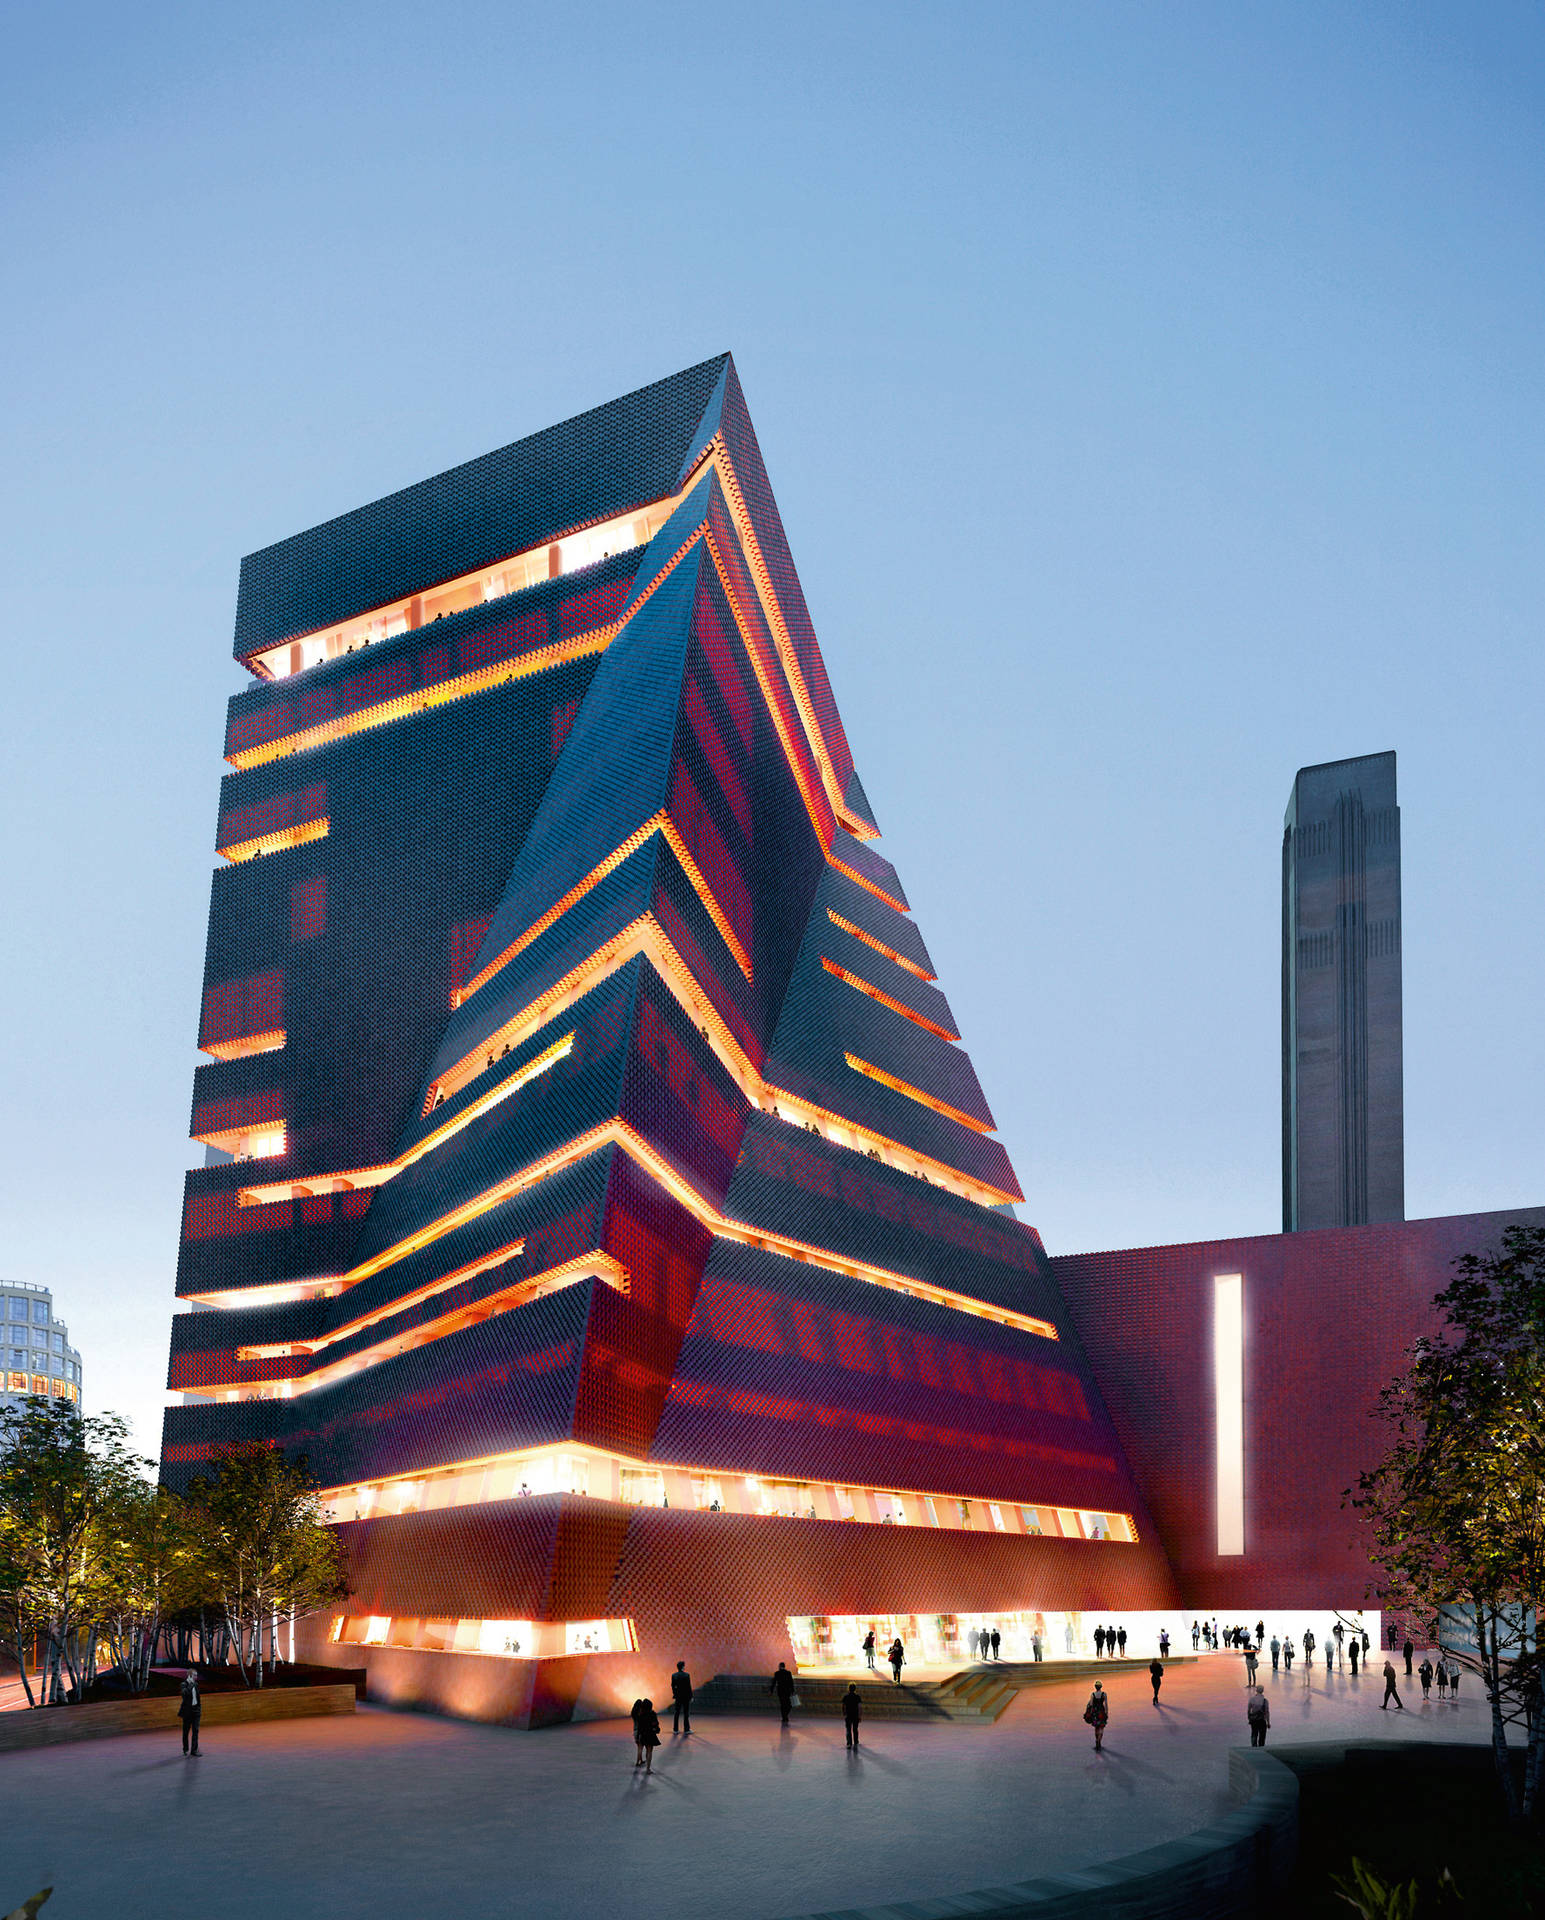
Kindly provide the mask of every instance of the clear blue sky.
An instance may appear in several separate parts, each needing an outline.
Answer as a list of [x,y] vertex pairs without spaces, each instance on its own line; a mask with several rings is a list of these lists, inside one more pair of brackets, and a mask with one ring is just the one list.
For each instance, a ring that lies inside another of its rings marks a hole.
[[52,1285],[86,1355],[90,1404],[120,1406],[157,1443],[187,1124],[238,557],[256,547],[729,346],[735,353],[861,772],[1047,1244],[1057,1251],[1276,1229],[1279,1223],[1279,849],[1282,808],[1299,764],[1395,747],[1403,801],[1408,1212],[1413,1216],[1541,1201],[1541,664],[1545,15],[1525,5],[488,6],[77,6],[13,9],[0,68],[0,366],[6,580],[4,1060],[0,1273]]

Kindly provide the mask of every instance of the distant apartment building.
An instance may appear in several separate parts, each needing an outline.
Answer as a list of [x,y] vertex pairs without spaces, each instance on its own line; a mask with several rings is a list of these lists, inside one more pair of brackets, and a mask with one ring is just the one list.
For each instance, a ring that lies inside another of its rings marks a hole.
[[1285,818],[1282,873],[1283,1105],[1283,1231],[1403,1221],[1404,1216],[1400,820],[1396,794],[1396,754],[1387,752],[1300,769],[1295,779]]
[[80,1405],[82,1372],[80,1352],[70,1344],[67,1325],[55,1317],[50,1289],[8,1281],[0,1282],[0,1409],[16,1406],[28,1395],[51,1396]]

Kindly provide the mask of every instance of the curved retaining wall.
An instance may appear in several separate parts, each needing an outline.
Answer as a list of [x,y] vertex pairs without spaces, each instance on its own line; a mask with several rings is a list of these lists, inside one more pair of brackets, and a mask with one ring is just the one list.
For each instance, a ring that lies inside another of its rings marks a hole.
[[1184,1837],[1111,1861],[1010,1886],[986,1888],[931,1899],[812,1915],[809,1920],[998,1920],[1086,1920],[1234,1920],[1257,1913],[1292,1870],[1297,1857],[1299,1788],[1295,1774],[1263,1749],[1232,1748],[1229,1755],[1230,1791],[1237,1810]]

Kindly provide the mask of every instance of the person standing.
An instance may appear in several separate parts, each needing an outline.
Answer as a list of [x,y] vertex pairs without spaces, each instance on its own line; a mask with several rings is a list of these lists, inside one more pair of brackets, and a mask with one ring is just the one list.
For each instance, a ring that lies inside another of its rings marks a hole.
[[1264,1621],[1258,1619],[1255,1630],[1255,1634],[1256,1644],[1258,1649],[1264,1646],[1265,1640]]
[[646,1776],[652,1773],[653,1752],[660,1745],[661,1725],[658,1713],[654,1710],[652,1700],[645,1698],[641,1703],[642,1710],[636,1722],[641,1752],[645,1755],[644,1763]]
[[1430,1689],[1434,1674],[1434,1668],[1430,1658],[1425,1655],[1417,1670],[1417,1675],[1420,1681],[1424,1703],[1430,1699]]
[[1075,1639],[1073,1622],[1071,1616],[1065,1620],[1065,1638],[1066,1652],[1071,1656],[1075,1650]]
[[1336,1651],[1338,1656],[1342,1653],[1344,1638],[1344,1624],[1338,1619],[1332,1629],[1332,1637],[1335,1643]]
[[1128,1636],[1126,1628],[1123,1624],[1117,1631],[1116,1638],[1120,1658],[1125,1659],[1126,1645]]
[[872,1628],[867,1633],[862,1644],[862,1649],[865,1657],[867,1669],[873,1672],[875,1664],[876,1635]]
[[769,1684],[769,1691],[777,1696],[781,1717],[781,1724],[785,1727],[789,1726],[790,1711],[795,1686],[793,1674],[788,1670],[784,1662],[780,1660],[778,1667]]
[[671,1677],[671,1689],[673,1705],[673,1733],[681,1732],[690,1736],[690,1707],[693,1694],[693,1689],[690,1676],[687,1672],[684,1661],[679,1660]]
[[1391,1652],[1395,1648],[1397,1631],[1396,1626],[1392,1623],[1388,1629],[1388,1642]]
[[1094,1640],[1097,1659],[1103,1656],[1105,1645],[1105,1630],[1103,1624],[1097,1626],[1094,1632]]
[[901,1671],[905,1661],[903,1642],[898,1635],[893,1641],[889,1649],[888,1656],[893,1673],[894,1684],[901,1685]]
[[856,1750],[859,1745],[859,1728],[862,1712],[861,1698],[855,1683],[851,1683],[842,1700],[846,1747],[850,1750]]
[[1275,1633],[1270,1643],[1272,1669],[1274,1673],[1278,1671],[1282,1647],[1281,1639]]
[[1163,1664],[1159,1658],[1155,1658],[1149,1662],[1149,1671],[1151,1680],[1153,1703],[1156,1707],[1159,1703],[1159,1697],[1164,1671]]
[[1445,1699],[1447,1695],[1448,1678],[1446,1664],[1440,1651],[1436,1664],[1436,1676],[1438,1691],[1440,1699]]
[[1387,1660],[1384,1665],[1385,1694],[1381,1706],[1381,1710],[1387,1710],[1390,1700],[1394,1700],[1397,1709],[1403,1710],[1403,1703],[1400,1699],[1397,1688],[1397,1677],[1396,1670],[1392,1662]]
[[1291,1673],[1295,1652],[1294,1643],[1290,1634],[1285,1639],[1283,1645],[1283,1662],[1285,1671]]
[[197,1671],[190,1668],[185,1674],[181,1688],[178,1713],[182,1729],[182,1746],[185,1756],[199,1757],[199,1733],[201,1718],[201,1696]]
[[1244,1661],[1248,1686],[1255,1687],[1257,1679],[1258,1657],[1256,1649],[1247,1639],[1244,1652]]
[[1365,1629],[1359,1636],[1361,1644],[1364,1662],[1366,1664],[1371,1646],[1371,1642],[1368,1634]]
[[1461,1668],[1453,1657],[1449,1656],[1446,1662],[1451,1696],[1455,1704],[1457,1704]]
[[1351,1639],[1349,1648],[1351,1672],[1353,1677],[1357,1676],[1359,1668],[1360,1643],[1358,1636],[1354,1634]]
[[1036,1630],[1032,1635],[1032,1649],[1033,1661],[1038,1664],[1042,1662],[1043,1656],[1042,1637],[1040,1631]]
[[1405,1672],[1408,1678],[1412,1673],[1412,1664],[1414,1649],[1412,1640],[1407,1635],[1402,1648],[1405,1666]]
[[990,1637],[992,1658],[996,1661],[999,1657],[1001,1638],[999,1629],[994,1625]]
[[1083,1713],[1083,1719],[1094,1731],[1094,1750],[1098,1752],[1102,1750],[1103,1733],[1108,1723],[1108,1701],[1101,1682],[1097,1679]]
[[1200,1639],[1200,1628],[1198,1623],[1194,1618],[1191,1634],[1193,1649],[1194,1652],[1199,1649]]
[[630,1709],[636,1749],[635,1769],[644,1765],[644,1720],[647,1704],[644,1698],[637,1698]]
[[1170,1638],[1166,1627],[1160,1633],[1158,1642],[1159,1658],[1163,1661],[1167,1661],[1170,1651]]
[[1250,1743],[1252,1747],[1265,1747],[1267,1743],[1266,1737],[1270,1724],[1270,1714],[1269,1703],[1262,1688],[1258,1684],[1251,1693],[1247,1705],[1247,1719],[1250,1731]]
[[1302,1637],[1302,1647],[1306,1664],[1311,1665],[1314,1649],[1317,1643],[1312,1629],[1306,1629]]

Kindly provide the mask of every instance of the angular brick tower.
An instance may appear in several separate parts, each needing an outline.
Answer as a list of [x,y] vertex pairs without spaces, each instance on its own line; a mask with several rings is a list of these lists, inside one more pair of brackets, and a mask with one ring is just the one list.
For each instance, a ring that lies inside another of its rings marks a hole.
[[376,1692],[526,1724],[619,1708],[688,1655],[701,1671],[820,1659],[860,1618],[892,1623],[923,1656],[950,1659],[974,1615],[991,1612],[1024,1639],[1051,1612],[1169,1604],[1173,1585],[1035,1235],[1008,1211],[1022,1195],[857,778],[731,359],[726,355],[256,554],[242,564],[235,652],[262,683],[232,701],[219,831],[192,1130],[213,1162],[188,1176],[177,1293],[197,1310],[175,1317],[162,1472],[179,1485],[222,1443],[254,1436],[307,1456],[348,1539],[353,1599],[309,1634],[313,1656],[369,1666]]

